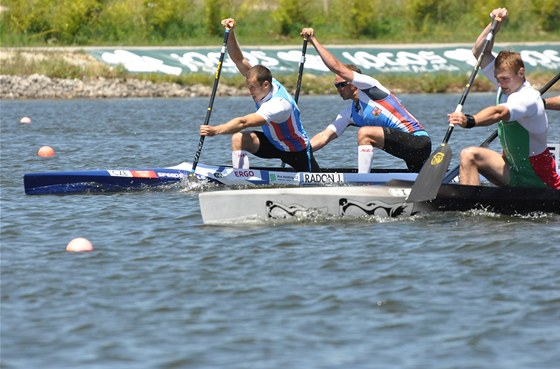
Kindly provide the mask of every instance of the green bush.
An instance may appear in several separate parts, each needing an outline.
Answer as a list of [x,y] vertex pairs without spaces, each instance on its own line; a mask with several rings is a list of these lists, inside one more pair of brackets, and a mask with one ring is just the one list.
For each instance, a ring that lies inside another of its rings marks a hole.
[[51,40],[55,39],[59,42],[65,44],[74,44],[82,28],[87,28],[90,21],[95,19],[97,15],[102,9],[102,0],[60,0],[52,4],[47,15],[47,21],[53,32],[50,38]]
[[207,34],[212,35],[220,35],[224,33],[224,29],[221,25],[221,20],[230,16],[232,5],[232,0],[204,0],[205,18],[205,22],[206,30]]
[[[2,24],[6,23],[5,33],[12,33],[18,35],[20,40],[24,42],[31,39],[41,43],[46,41],[49,34],[53,32],[45,15],[48,13],[51,1],[47,0],[29,0],[25,2],[20,0],[5,0],[5,6],[9,9],[3,12],[2,17]],[[3,40],[5,35],[3,31]]]
[[143,0],[143,17],[146,21],[147,30],[149,35],[154,35],[159,39],[174,38],[179,39],[193,34],[192,29],[185,20],[186,15],[192,12],[194,2],[186,0]]
[[483,26],[489,23],[488,13],[495,7],[506,6],[510,11],[510,16],[499,37],[500,42],[521,41],[557,41],[560,37],[560,8],[555,0],[393,0],[389,2],[378,0],[166,0],[1,0],[5,10],[1,13],[0,28],[3,46],[29,46],[53,44],[66,45],[182,45],[205,45],[218,43],[216,37],[224,33],[219,21],[225,17],[235,17],[241,26],[238,33],[243,44],[282,44],[299,42],[301,28],[310,26],[316,29],[325,43],[339,43],[350,44],[372,40],[379,42],[419,43],[424,42],[473,42]]
[[440,18],[440,0],[412,0],[408,3],[407,10],[408,17],[411,23],[411,27],[415,30],[425,34],[430,31],[430,25],[435,24]]
[[539,30],[550,32],[557,31],[560,29],[560,7],[557,0],[532,0],[532,11],[536,16],[536,21],[538,29]]
[[345,36],[351,38],[358,38],[362,37],[371,38],[375,38],[379,37],[381,32],[380,21],[382,18],[380,10],[382,6],[382,1],[378,0],[352,0],[348,1],[342,0],[337,0],[334,4],[334,8],[336,12],[332,12],[337,15],[331,16],[336,18],[339,14],[344,15],[338,20],[342,26]]
[[277,9],[273,12],[272,17],[278,27],[278,33],[282,36],[290,36],[297,35],[301,32],[302,28],[306,27],[311,23],[310,10],[310,3],[308,2],[297,0],[279,0]]

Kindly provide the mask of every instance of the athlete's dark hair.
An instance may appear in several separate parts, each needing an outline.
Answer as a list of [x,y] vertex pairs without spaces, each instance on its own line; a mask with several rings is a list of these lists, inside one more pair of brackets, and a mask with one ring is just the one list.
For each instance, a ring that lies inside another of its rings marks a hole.
[[247,73],[246,76],[247,79],[255,77],[259,84],[261,85],[266,81],[267,81],[272,84],[272,75],[271,71],[267,68],[261,65],[257,65],[250,68]]
[[495,60],[495,69],[499,69],[508,68],[512,70],[513,72],[518,73],[521,68],[525,68],[524,63],[520,54],[520,53],[512,51],[503,51],[505,50],[499,52]]

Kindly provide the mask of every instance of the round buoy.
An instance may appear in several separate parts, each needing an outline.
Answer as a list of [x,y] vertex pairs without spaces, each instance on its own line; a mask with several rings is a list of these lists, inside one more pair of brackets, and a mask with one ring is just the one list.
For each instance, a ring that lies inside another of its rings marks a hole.
[[21,118],[20,121],[21,124],[30,124],[31,122],[31,118],[26,116],[25,116]]
[[38,156],[45,157],[50,157],[55,155],[55,153],[51,146],[42,146],[38,151]]
[[69,242],[66,248],[66,251],[73,252],[82,252],[93,251],[93,247],[92,243],[88,240],[84,238],[80,237],[74,239]]

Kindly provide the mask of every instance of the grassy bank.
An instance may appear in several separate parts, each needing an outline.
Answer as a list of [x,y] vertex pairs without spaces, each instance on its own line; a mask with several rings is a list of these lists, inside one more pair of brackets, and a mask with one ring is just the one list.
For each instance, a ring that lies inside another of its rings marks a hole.
[[[0,31],[3,47],[68,46],[82,47],[87,46],[197,46],[216,45],[222,37],[221,18],[233,16],[238,22],[237,34],[243,45],[273,45],[300,44],[299,32],[303,26],[313,26],[322,41],[331,44],[352,45],[360,43],[376,44],[423,43],[472,43],[489,19],[488,14],[496,6],[506,6],[511,13],[499,33],[499,42],[557,41],[560,37],[560,8],[554,0],[396,0],[389,2],[378,0],[312,0],[303,2],[298,0],[27,0],[0,0]],[[120,68],[111,68],[96,61],[84,52],[22,52],[8,53],[1,51],[1,74],[21,75],[41,74],[54,78],[86,79],[98,77],[128,79],[140,79],[189,85],[200,83],[211,86],[213,82],[213,75],[203,74],[172,76],[157,74],[131,74]],[[394,92],[429,93],[462,91],[468,77],[455,74],[437,73],[407,75],[387,74],[375,76]],[[334,94],[331,75],[317,76],[305,74],[302,84],[302,94]],[[549,80],[554,72],[541,72],[529,74],[529,79],[537,86]],[[239,77],[222,76],[220,83],[244,89],[244,80]],[[277,76],[291,91],[295,90],[296,74]],[[485,91],[493,89],[484,78],[477,78],[472,91]]]
[[313,27],[322,40],[334,44],[379,43],[416,43],[473,42],[484,25],[488,24],[490,11],[497,7],[507,7],[510,14],[500,32],[500,42],[557,41],[560,36],[560,8],[555,0],[394,0],[390,2],[379,0],[112,0],[0,0],[0,30],[3,46],[149,46],[197,46],[213,44],[223,33],[220,23],[221,18],[234,17],[238,22],[238,35],[245,45],[281,45],[301,42],[299,33],[303,27]]

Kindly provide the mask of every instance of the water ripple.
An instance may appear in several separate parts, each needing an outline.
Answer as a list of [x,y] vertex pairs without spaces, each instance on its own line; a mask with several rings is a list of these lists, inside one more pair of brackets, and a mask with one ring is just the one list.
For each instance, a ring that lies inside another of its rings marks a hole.
[[[128,99],[101,101],[2,101],[2,175],[0,179],[1,219],[0,263],[2,356],[0,366],[13,369],[42,368],[308,368],[553,368],[560,360],[557,350],[560,334],[559,216],[508,217],[482,211],[424,215],[398,219],[367,218],[350,220],[318,219],[242,225],[203,226],[196,194],[216,189],[184,183],[163,190],[65,196],[24,196],[23,187],[24,172],[175,165],[196,153],[198,141],[197,127],[205,113],[206,99]],[[445,132],[436,124],[459,97],[454,95],[403,96],[426,124],[436,143]],[[355,133],[351,132],[333,142],[316,156],[321,162],[355,166]],[[219,136],[205,142],[201,162],[224,163],[231,157],[229,136]],[[253,109],[244,97],[218,100],[214,119],[225,122],[232,113]],[[333,117],[330,109],[319,109],[305,122],[308,132],[317,132]],[[87,237],[94,245],[93,253],[67,253],[65,247],[75,237]],[[337,96],[302,98],[302,109],[343,104]],[[461,132],[461,145],[479,144],[484,130]],[[47,160],[35,156],[38,145],[54,145],[57,156]],[[377,167],[403,164],[379,151],[374,159]],[[21,114],[33,116],[33,124],[25,127],[17,123]],[[473,94],[470,104],[483,103],[491,96]],[[251,158],[253,165],[267,165],[262,161]]]

